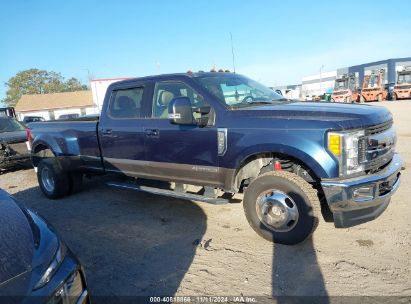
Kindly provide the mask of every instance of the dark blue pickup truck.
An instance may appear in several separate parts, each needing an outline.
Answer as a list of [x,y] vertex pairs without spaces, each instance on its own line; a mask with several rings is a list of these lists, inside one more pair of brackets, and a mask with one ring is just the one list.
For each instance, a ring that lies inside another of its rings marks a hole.
[[[33,123],[29,132],[33,163],[36,168],[41,189],[46,196],[53,199],[62,197],[81,188],[83,174],[114,173],[123,177],[121,181],[112,180],[109,185],[187,199],[219,204],[228,202],[233,193],[244,192],[243,204],[246,216],[251,226],[261,236],[276,243],[293,244],[303,241],[315,230],[322,210],[331,210],[335,227],[348,227],[374,219],[385,210],[400,181],[401,159],[395,151],[396,136],[391,113],[383,107],[353,104],[312,103],[289,100],[260,84],[241,75],[230,73],[205,73],[204,72],[154,76],[116,82],[108,88],[101,114],[98,119]],[[157,188],[146,184],[146,180],[167,181]],[[187,185],[201,186],[198,192],[188,191]]]

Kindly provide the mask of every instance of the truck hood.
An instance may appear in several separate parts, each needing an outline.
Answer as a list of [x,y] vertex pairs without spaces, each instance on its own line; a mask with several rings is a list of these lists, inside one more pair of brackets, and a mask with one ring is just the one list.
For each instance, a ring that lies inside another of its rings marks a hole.
[[277,105],[265,105],[243,108],[233,111],[242,116],[246,116],[252,118],[267,118],[287,121],[287,127],[291,126],[293,121],[304,121],[307,127],[312,127],[311,123],[317,124],[318,128],[322,128],[325,125],[334,129],[339,129],[343,130],[348,129],[364,128],[372,125],[376,125],[392,119],[391,113],[384,107],[359,104],[326,103],[318,102],[291,102]]

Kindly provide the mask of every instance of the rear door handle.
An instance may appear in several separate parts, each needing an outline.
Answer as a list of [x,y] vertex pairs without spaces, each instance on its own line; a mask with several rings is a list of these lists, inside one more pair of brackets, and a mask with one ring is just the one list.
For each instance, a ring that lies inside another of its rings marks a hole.
[[146,129],[145,131],[145,135],[148,137],[159,137],[159,130],[157,129]]
[[112,138],[116,138],[119,136],[117,135],[114,133],[114,135],[112,129],[101,129],[101,131],[100,131],[103,136]]
[[101,129],[101,133],[104,135],[111,135],[112,133],[112,129]]

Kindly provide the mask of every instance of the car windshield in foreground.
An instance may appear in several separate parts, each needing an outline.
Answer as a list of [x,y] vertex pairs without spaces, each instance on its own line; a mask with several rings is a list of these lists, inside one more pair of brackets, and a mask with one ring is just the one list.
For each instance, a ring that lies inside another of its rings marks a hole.
[[204,87],[224,104],[228,107],[233,109],[237,108],[250,106],[258,104],[271,104],[288,102],[290,100],[285,98],[271,89],[255,81],[243,76],[234,74],[220,74],[216,73],[215,75],[201,76],[197,78],[200,83]]
[[17,120],[10,118],[0,118],[0,133],[9,132],[20,131],[24,131],[25,129],[26,128],[17,121]]

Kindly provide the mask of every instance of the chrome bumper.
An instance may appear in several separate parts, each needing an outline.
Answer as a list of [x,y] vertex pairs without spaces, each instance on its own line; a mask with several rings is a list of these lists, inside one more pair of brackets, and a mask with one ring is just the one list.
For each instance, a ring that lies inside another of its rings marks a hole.
[[399,187],[400,183],[400,172],[402,165],[402,160],[399,154],[394,154],[394,157],[388,166],[378,173],[345,180],[323,180],[321,183],[327,202],[333,214],[335,227],[340,228],[349,227],[375,219],[387,208],[391,197]]

